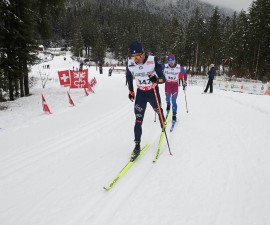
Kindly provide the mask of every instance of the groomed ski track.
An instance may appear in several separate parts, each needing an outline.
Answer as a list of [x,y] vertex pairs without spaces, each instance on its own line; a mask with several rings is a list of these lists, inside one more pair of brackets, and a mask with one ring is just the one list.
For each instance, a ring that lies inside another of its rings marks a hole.
[[[61,224],[70,225],[136,225],[199,225],[238,225],[243,224],[248,225],[269,224],[270,194],[270,170],[269,137],[270,107],[265,105],[267,96],[258,96],[214,90],[213,94],[201,95],[201,87],[188,87],[187,94],[189,113],[186,113],[184,94],[180,87],[178,99],[178,123],[172,133],[166,128],[173,156],[170,157],[165,137],[159,158],[155,165],[152,161],[155,155],[161,129],[158,121],[154,122],[154,113],[150,105],[147,106],[143,127],[142,146],[148,143],[150,147],[119,182],[109,191],[103,190],[103,186],[109,183],[127,162],[134,147],[133,138],[134,115],[133,105],[128,98],[128,93],[123,74],[114,74],[109,78],[105,69],[104,75],[96,76],[98,82],[94,93],[85,98],[83,91],[72,90],[71,94],[78,102],[75,107],[56,108],[63,105],[60,99],[66,94],[64,88],[61,93],[58,83],[49,83],[47,88],[43,92],[52,111],[53,115],[42,115],[39,90],[30,98],[41,110],[29,112],[33,118],[24,123],[20,122],[18,128],[2,131],[0,135],[0,225],[57,225]],[[165,105],[164,89],[161,85],[161,93],[164,109]]]

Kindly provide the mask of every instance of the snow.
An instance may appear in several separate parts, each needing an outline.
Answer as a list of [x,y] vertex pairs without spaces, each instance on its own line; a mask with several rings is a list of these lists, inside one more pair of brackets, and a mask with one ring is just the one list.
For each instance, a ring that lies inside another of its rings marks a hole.
[[[149,104],[145,117],[143,127],[142,145],[149,143],[150,147],[121,180],[109,191],[103,190],[104,186],[108,185],[127,162],[134,146],[133,128],[135,120],[133,109],[133,103],[129,101],[124,73],[113,73],[111,77],[108,76],[109,67],[105,68],[101,76],[95,66],[89,68],[90,79],[96,77],[98,83],[95,88],[95,94],[85,95],[84,90],[73,90],[69,91],[76,107],[69,106],[67,92],[68,88],[60,87],[56,71],[80,66],[68,56],[66,61],[60,56],[55,56],[53,60],[44,64],[50,64],[50,69],[43,69],[42,64],[32,67],[32,75],[38,77],[38,71],[46,72],[50,78],[43,89],[39,81],[31,90],[32,96],[19,99],[9,105],[8,109],[0,112],[0,188],[0,225],[106,225],[138,225],[210,225],[263,225],[270,224],[270,154],[269,150],[270,142],[269,135],[270,111],[269,96],[264,96],[214,90],[213,94],[201,94],[202,86],[190,86],[186,92],[189,112],[186,112],[184,93],[180,88],[178,99],[178,122],[173,132],[166,131],[173,156],[170,155],[165,141],[163,146],[159,160],[152,164],[158,142],[160,131],[159,123],[154,121],[154,113]],[[48,115],[42,112],[41,95],[42,93],[53,114]],[[160,85],[163,107],[165,107],[164,85]]]

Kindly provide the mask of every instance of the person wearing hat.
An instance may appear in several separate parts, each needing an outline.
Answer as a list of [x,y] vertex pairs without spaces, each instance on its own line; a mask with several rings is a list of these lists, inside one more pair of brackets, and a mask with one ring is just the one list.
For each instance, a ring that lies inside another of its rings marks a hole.
[[168,63],[164,65],[164,72],[166,79],[165,87],[165,91],[167,107],[166,109],[168,114],[170,110],[171,104],[172,102],[172,120],[174,124],[176,122],[177,106],[176,99],[177,101],[178,91],[178,86],[180,86],[181,79],[183,82],[183,90],[185,90],[187,83],[187,75],[185,69],[179,64],[176,63],[175,55],[173,54],[169,54],[168,57]]
[[[130,52],[131,56],[128,61],[126,72],[126,77],[128,84],[129,93],[128,98],[133,102],[135,98],[134,110],[136,119],[134,129],[135,143],[135,147],[132,153],[131,157],[131,161],[134,161],[140,153],[140,146],[142,131],[142,125],[147,104],[149,102],[153,109],[158,113],[161,126],[163,129],[162,121],[166,121],[165,120],[161,106],[161,101],[160,97],[158,84],[162,84],[166,81],[163,73],[162,66],[159,62],[158,57],[151,55],[147,55],[143,47],[142,43],[134,40],[129,47]],[[133,85],[133,80],[135,80],[137,85],[136,98],[135,95]],[[159,114],[158,107],[158,103],[161,111]]]
[[213,93],[213,81],[216,74],[216,70],[214,66],[214,64],[212,64],[208,67],[210,67],[210,70],[208,72],[208,81],[206,87],[204,91],[204,93],[207,93],[209,86],[210,88],[210,93]]

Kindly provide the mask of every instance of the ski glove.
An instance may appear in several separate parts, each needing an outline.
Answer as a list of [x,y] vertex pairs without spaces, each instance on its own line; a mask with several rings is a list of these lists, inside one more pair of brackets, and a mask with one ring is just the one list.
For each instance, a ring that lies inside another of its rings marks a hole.
[[128,96],[131,101],[133,102],[134,98],[135,95],[133,91],[130,91]]
[[149,80],[153,83],[157,83],[158,80],[156,76],[154,75],[150,76],[149,75]]
[[185,81],[183,84],[183,90],[185,91],[187,84]]

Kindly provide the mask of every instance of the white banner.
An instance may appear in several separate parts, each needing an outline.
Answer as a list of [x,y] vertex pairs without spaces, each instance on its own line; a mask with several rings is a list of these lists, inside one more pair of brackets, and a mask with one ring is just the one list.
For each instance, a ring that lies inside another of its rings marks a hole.
[[[217,89],[229,91],[233,91],[245,93],[256,94],[262,95],[267,94],[265,95],[270,95],[270,84],[254,83],[239,82],[231,81],[222,81],[214,80],[213,85],[213,87]],[[205,86],[208,80],[207,79],[197,78],[191,78],[187,80],[190,86],[194,85]]]

